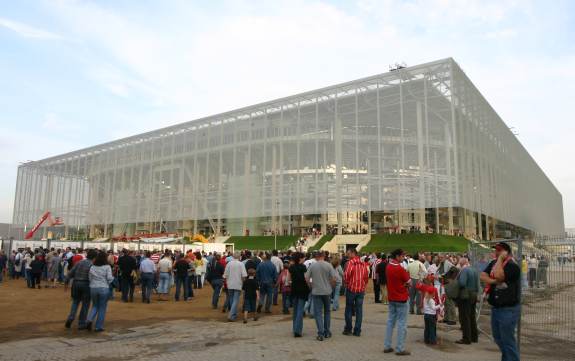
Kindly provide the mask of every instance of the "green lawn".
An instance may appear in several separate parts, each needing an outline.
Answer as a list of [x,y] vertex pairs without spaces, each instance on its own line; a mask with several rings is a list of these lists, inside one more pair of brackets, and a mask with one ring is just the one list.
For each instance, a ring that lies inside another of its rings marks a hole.
[[334,235],[333,234],[323,235],[322,237],[314,246],[309,248],[308,251],[312,252],[310,251],[320,250],[323,245],[333,239]]
[[[231,236],[225,243],[233,243],[236,250],[241,250],[245,249],[254,250],[274,250],[274,236]],[[296,236],[277,236],[277,250],[283,250],[287,249],[293,245],[297,241],[298,237]]]
[[390,234],[388,235],[372,235],[369,243],[361,249],[361,252],[389,252],[395,249],[400,248],[409,253],[420,251],[449,252],[466,252],[468,249],[468,240],[463,237],[450,236],[433,234]]

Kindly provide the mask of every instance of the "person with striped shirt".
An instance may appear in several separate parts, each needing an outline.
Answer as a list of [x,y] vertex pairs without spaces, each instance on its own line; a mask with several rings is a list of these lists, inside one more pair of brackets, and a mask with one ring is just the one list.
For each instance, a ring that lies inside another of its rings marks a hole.
[[[369,265],[361,261],[355,248],[351,248],[346,252],[349,259],[346,265],[344,275],[344,281],[346,289],[345,325],[343,335],[349,335],[360,336],[361,332],[363,305],[366,287],[369,280]],[[354,313],[356,317],[355,326],[352,333],[352,319]]]

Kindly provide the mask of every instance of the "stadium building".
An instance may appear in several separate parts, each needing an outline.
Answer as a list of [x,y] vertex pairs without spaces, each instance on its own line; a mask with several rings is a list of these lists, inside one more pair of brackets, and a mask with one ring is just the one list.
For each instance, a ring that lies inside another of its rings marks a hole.
[[47,210],[62,221],[44,227],[34,236],[73,239],[170,232],[186,235],[202,232],[206,234],[258,235],[266,233],[297,235],[310,230],[342,234],[358,233],[431,232],[487,239],[519,233],[562,234],[564,230],[562,196],[513,134],[452,58],[416,66],[396,69],[385,73],[243,108],[25,164],[19,165],[13,220],[14,226],[29,230]]

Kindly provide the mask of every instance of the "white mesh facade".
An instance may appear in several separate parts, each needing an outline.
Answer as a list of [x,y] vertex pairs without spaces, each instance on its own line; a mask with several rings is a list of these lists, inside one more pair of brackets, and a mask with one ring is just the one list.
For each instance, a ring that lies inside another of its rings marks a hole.
[[169,230],[192,233],[203,230],[241,234],[249,229],[254,235],[270,229],[292,234],[315,225],[338,232],[382,232],[415,229],[489,238],[504,224],[546,234],[559,234],[564,229],[561,195],[453,60],[447,59],[394,71],[205,118],[19,166],[13,223],[29,228],[44,211],[63,218],[65,225],[57,231],[68,237],[72,232],[84,232],[92,237]]

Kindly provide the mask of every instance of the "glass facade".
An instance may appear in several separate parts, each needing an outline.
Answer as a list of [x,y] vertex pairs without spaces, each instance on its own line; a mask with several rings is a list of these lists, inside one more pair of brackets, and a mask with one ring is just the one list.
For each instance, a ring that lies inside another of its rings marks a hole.
[[543,234],[559,234],[563,229],[563,215],[561,195],[454,61],[447,59],[377,75],[248,107],[22,165],[18,169],[13,224],[29,229],[46,210],[63,219],[64,226],[44,227],[37,237],[47,237],[46,232],[54,232],[60,237],[101,237],[155,232],[257,234],[273,231],[283,234],[298,234],[310,228],[337,233],[424,231],[489,238],[497,235],[497,229],[515,227]]

